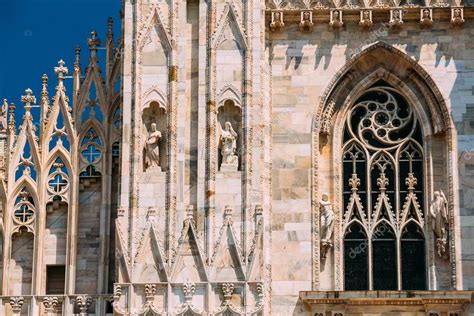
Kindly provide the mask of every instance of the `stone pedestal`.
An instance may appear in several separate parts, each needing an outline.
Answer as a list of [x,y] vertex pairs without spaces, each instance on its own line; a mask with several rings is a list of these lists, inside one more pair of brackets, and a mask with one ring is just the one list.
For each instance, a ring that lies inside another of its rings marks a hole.
[[220,168],[220,172],[237,172],[238,170],[238,164],[236,163],[231,164],[229,163],[222,163]]

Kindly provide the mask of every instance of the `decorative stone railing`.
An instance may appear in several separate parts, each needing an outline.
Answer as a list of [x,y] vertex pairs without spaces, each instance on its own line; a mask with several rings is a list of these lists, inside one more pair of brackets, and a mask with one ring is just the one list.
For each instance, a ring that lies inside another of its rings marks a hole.
[[386,0],[378,0],[375,5],[364,4],[360,5],[353,4],[350,0],[346,4],[340,3],[328,5],[323,5],[316,1],[274,1],[267,2],[266,18],[267,24],[271,32],[283,32],[286,26],[298,24],[300,32],[311,32],[316,23],[328,24],[329,28],[334,31],[340,31],[343,26],[352,24],[357,25],[364,31],[369,31],[375,23],[384,23],[389,29],[402,29],[404,22],[412,21],[417,22],[424,28],[429,28],[435,23],[441,21],[449,21],[453,27],[462,27],[466,19],[474,17],[474,8],[464,7],[457,3],[450,4],[445,0],[441,0],[429,5],[402,4],[394,5]]
[[18,316],[27,314],[28,315],[52,316],[67,315],[88,316],[97,315],[95,316],[112,315],[112,295],[69,295],[71,296],[61,295],[33,296],[24,295],[22,296],[1,296],[0,315],[7,315]]

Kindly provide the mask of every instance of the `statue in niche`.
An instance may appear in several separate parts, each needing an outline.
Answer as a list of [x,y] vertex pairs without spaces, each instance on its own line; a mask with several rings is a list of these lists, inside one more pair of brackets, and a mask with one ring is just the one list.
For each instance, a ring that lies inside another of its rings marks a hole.
[[325,259],[328,251],[332,246],[332,237],[334,225],[334,214],[331,203],[329,200],[328,194],[324,193],[322,196],[320,203],[320,227],[321,249],[321,255],[322,259]]
[[221,151],[222,158],[221,171],[237,171],[238,167],[238,157],[236,154],[237,145],[237,141],[238,135],[234,130],[231,123],[228,120],[225,124],[224,130],[221,131],[220,143]]
[[444,257],[446,250],[447,239],[448,231],[448,212],[447,199],[442,191],[435,191],[433,200],[430,207],[430,212],[432,223],[431,225],[437,239],[437,249],[439,257]]
[[151,130],[147,138],[145,146],[146,158],[146,168],[160,168],[160,155],[159,151],[160,141],[162,137],[161,132],[157,130],[157,126],[155,122],[150,125]]

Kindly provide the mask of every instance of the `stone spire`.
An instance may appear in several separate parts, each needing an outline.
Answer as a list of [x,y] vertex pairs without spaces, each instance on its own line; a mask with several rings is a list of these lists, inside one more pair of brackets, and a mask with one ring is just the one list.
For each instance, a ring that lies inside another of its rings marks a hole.
[[75,60],[74,64],[73,83],[73,102],[75,105],[77,95],[78,95],[80,89],[81,81],[81,70],[80,59],[81,49],[79,45],[75,47]]
[[109,17],[107,22],[108,26],[107,39],[109,41],[113,41],[113,18],[111,17]]
[[46,124],[48,112],[50,107],[49,102],[50,104],[48,89],[48,76],[45,74],[43,74],[42,79],[42,89],[40,103],[40,108],[41,126],[42,128],[44,124]]

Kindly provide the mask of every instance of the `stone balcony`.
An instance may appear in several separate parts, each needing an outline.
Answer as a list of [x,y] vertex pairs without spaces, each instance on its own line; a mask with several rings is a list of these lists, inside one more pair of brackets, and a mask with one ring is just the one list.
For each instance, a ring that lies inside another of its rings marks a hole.
[[317,316],[362,316],[366,315],[375,316],[383,316],[387,315],[394,316],[455,316],[470,315],[469,308],[474,292],[470,291],[305,291],[300,293],[299,297],[306,310],[312,315]]

